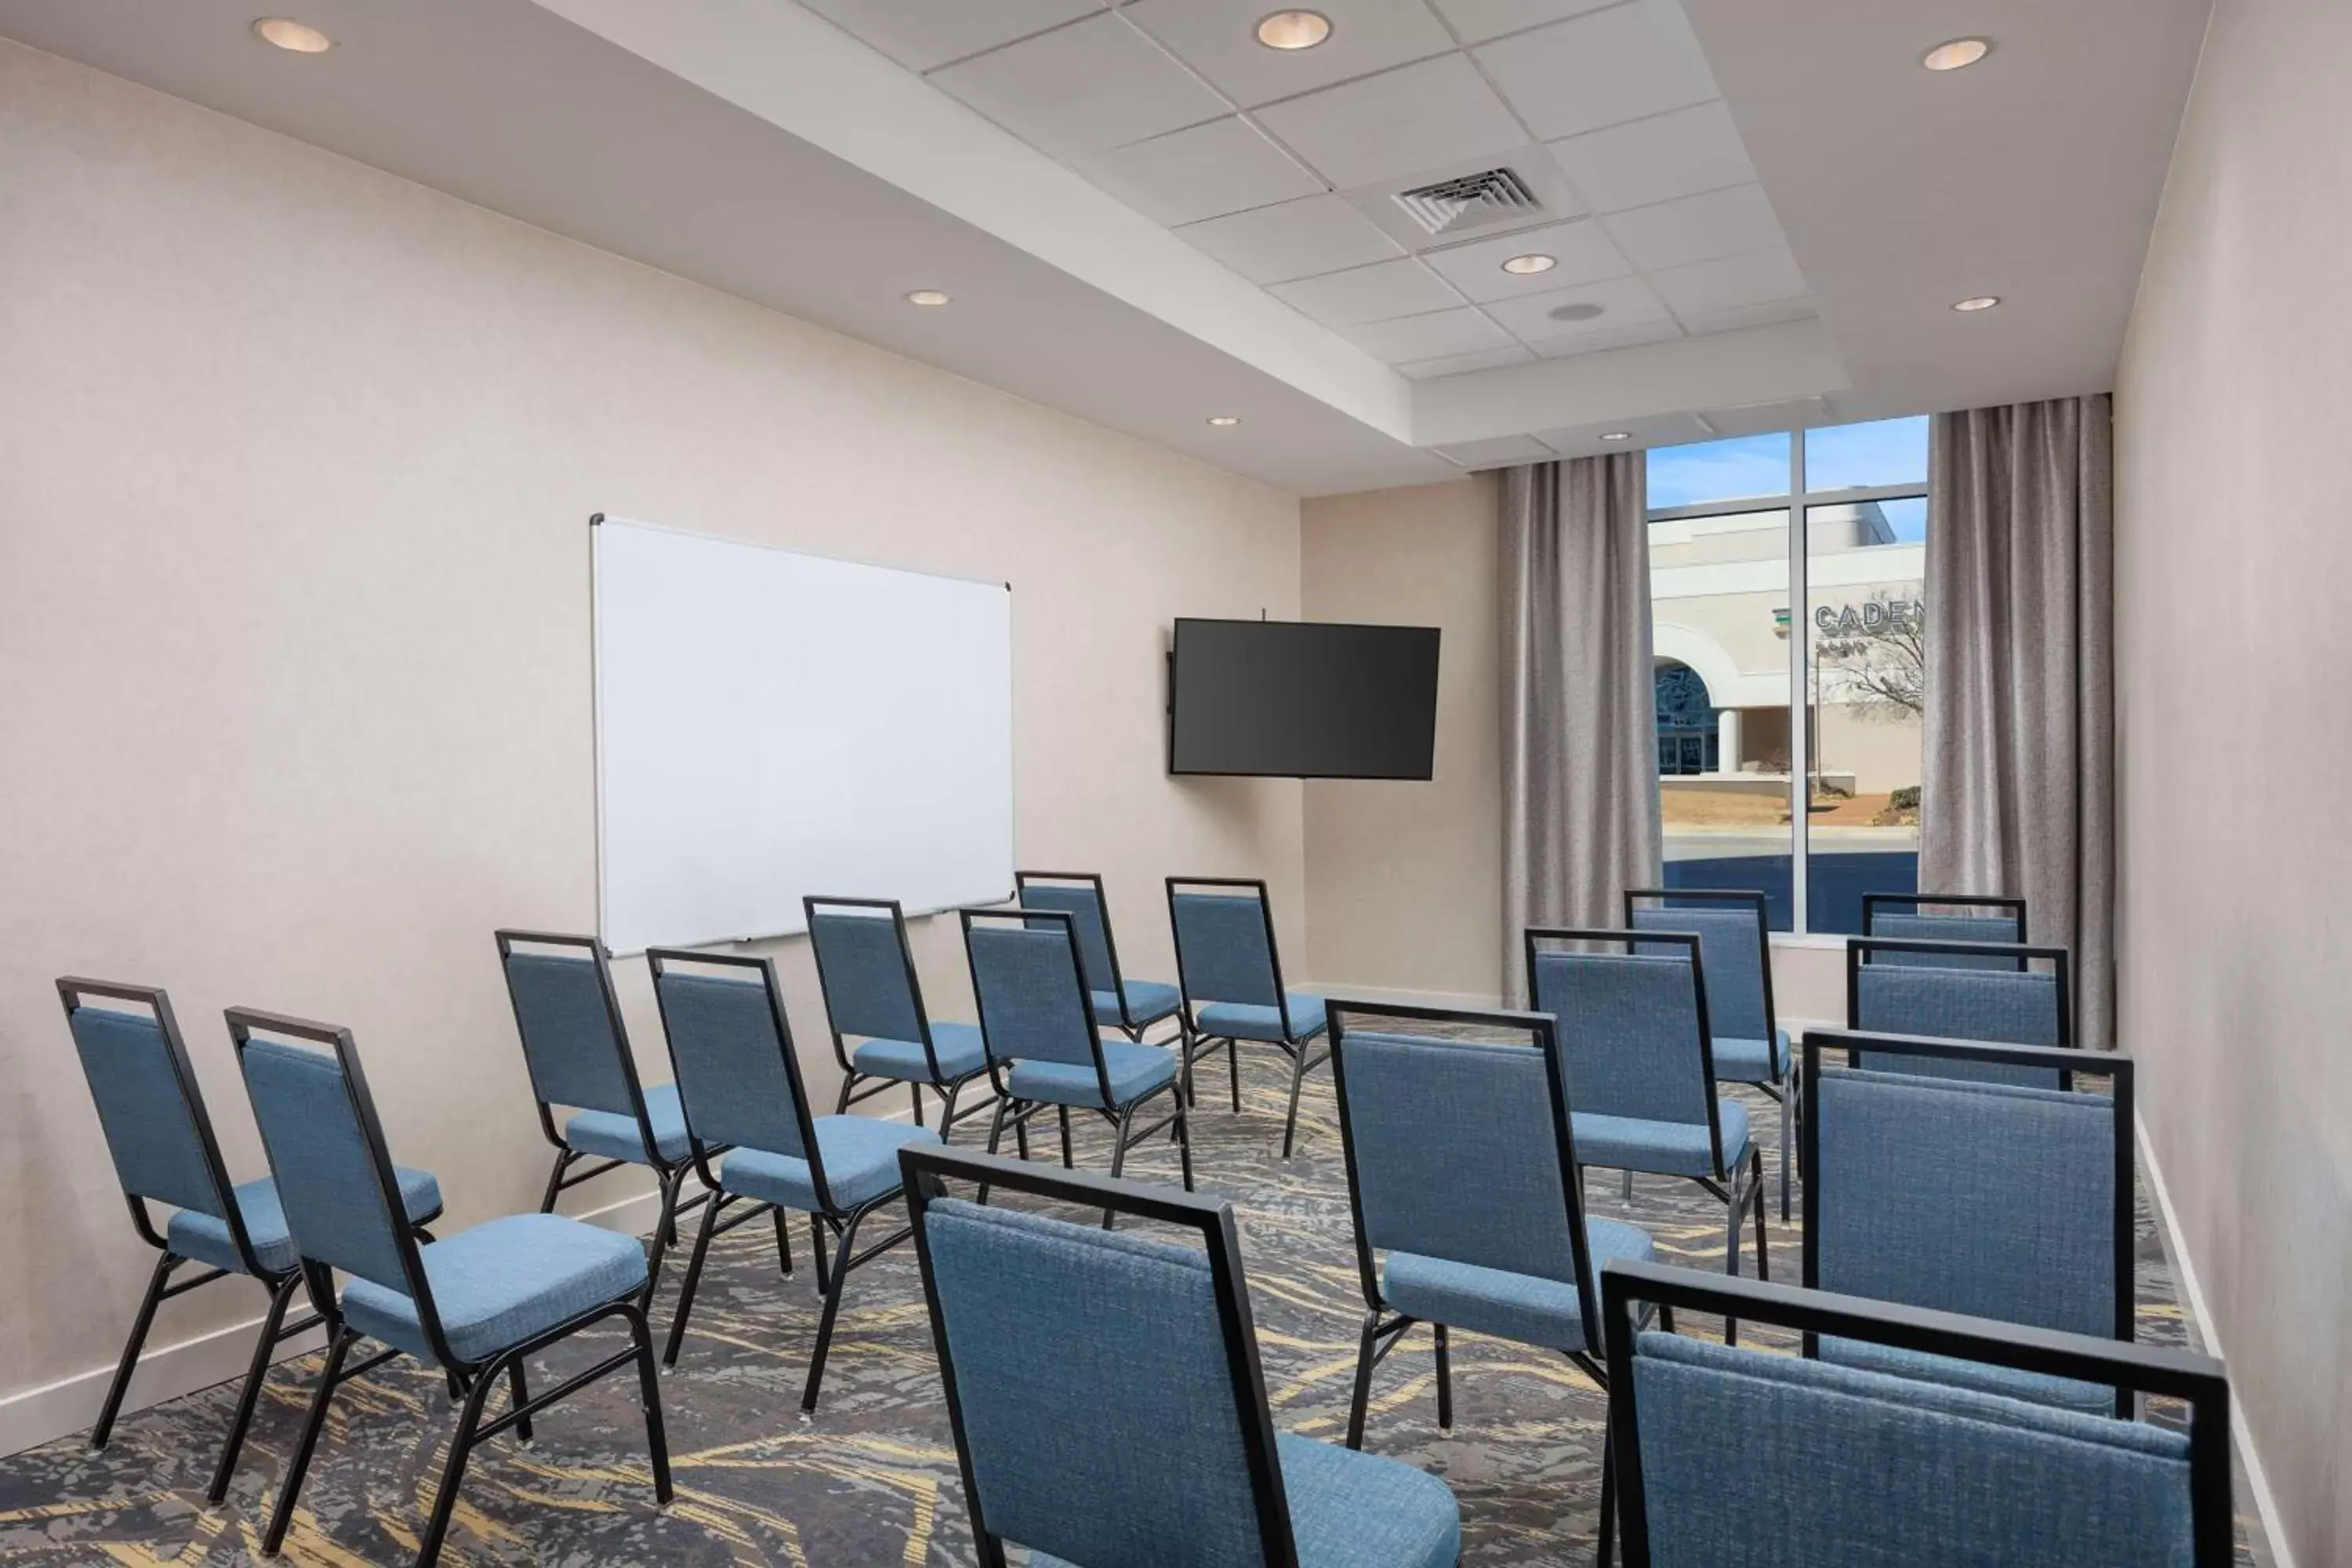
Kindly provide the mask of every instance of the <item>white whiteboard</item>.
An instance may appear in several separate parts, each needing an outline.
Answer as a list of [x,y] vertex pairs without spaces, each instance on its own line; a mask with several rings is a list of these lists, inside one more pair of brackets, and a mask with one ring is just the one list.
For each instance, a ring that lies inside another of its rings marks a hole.
[[1013,884],[1011,595],[1007,586],[874,566],[605,518],[592,528],[601,937],[615,953],[797,932],[804,929],[803,894],[898,898],[910,913],[1007,899]]

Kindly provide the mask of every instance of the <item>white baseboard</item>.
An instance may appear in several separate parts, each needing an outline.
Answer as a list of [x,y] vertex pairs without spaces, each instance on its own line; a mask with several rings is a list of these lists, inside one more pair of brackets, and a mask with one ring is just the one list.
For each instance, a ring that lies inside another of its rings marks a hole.
[[[2204,1294],[2183,1241],[2178,1218],[2160,1167],[2155,1158],[2145,1122],[2135,1110],[2135,1136],[2140,1163],[2158,1212],[2159,1240],[2180,1296],[2192,1346],[2226,1364],[2226,1357],[2213,1330]],[[2231,1405],[2231,1429],[2239,1461],[2266,1538],[2267,1552],[2257,1555],[2268,1568],[2295,1568],[2291,1545],[2283,1531],[2276,1502],[2233,1385]]]
[[1457,1008],[1467,1010],[1494,1010],[1503,1005],[1499,994],[1403,989],[1339,983],[1323,984],[1300,984],[1299,989],[1318,995],[1378,1004],[1382,1003]]

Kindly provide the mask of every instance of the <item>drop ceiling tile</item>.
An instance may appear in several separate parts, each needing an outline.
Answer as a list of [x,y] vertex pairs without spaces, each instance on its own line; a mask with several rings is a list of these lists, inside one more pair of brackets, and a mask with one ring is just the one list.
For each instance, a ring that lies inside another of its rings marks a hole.
[[1474,44],[1597,9],[1613,3],[1617,0],[1433,0],[1465,44]]
[[1185,226],[1174,232],[1253,282],[1266,284],[1365,265],[1402,255],[1402,248],[1344,198],[1327,194]]
[[1554,160],[1594,211],[1609,213],[1755,181],[1756,174],[1726,105],[1718,100],[1549,143]]
[[1338,188],[1361,185],[1520,148],[1527,139],[1513,115],[1465,56],[1454,53],[1279,103],[1258,111],[1256,119]]
[[928,79],[1054,157],[1074,160],[1217,118],[1228,110],[1223,100],[1151,41],[1114,15],[1104,14],[956,64],[932,74]]
[[1343,334],[1370,353],[1391,363],[1405,363],[1511,345],[1511,337],[1478,310],[1466,307],[1348,328]]
[[1705,102],[1718,96],[1706,60],[1672,0],[1636,0],[1629,4],[1572,19],[1473,50],[1479,63],[1539,139],[1563,138],[1623,121]]
[[[1474,301],[1480,302],[1544,292],[1625,275],[1633,269],[1597,223],[1587,221],[1549,226],[1444,249],[1423,252],[1423,259]],[[1546,272],[1526,275],[1505,272],[1504,261],[1531,253],[1554,256],[1558,265]]]
[[1530,436],[1512,436],[1433,447],[1434,452],[1461,467],[1475,469],[1549,461],[1556,455],[1549,448]]
[[1785,237],[1761,185],[1748,184],[1624,212],[1601,221],[1627,258],[1643,270],[1654,270],[1690,263],[1785,247]]
[[1102,0],[991,0],[985,5],[968,0],[803,0],[811,8],[908,68],[923,72],[1104,9]]
[[1523,347],[1510,346],[1403,363],[1396,367],[1401,374],[1416,380],[1435,378],[1531,362],[1535,355]]
[[1686,331],[1694,336],[1811,319],[1819,313],[1811,299],[1795,299],[1710,311],[1694,312],[1682,318]]
[[1651,273],[1651,281],[1676,315],[1687,317],[1795,299],[1807,293],[1805,282],[1792,255],[1786,248],[1706,261]]
[[[1531,344],[1556,338],[1601,332],[1633,323],[1644,323],[1664,320],[1669,312],[1641,279],[1629,277],[1490,303],[1485,308],[1494,320],[1519,340]],[[1558,312],[1572,312],[1563,319]]]
[[1101,153],[1076,165],[1079,171],[1097,184],[1155,221],[1171,226],[1270,205],[1323,191],[1322,181],[1237,115]]
[[1243,107],[1254,107],[1450,51],[1454,41],[1422,0],[1317,0],[1316,7],[1330,18],[1333,31],[1322,45],[1305,50],[1276,50],[1256,41],[1255,26],[1276,6],[1276,0],[1137,0],[1124,13]]
[[1586,332],[1576,332],[1536,342],[1531,345],[1538,355],[1549,359],[1643,345],[1674,340],[1685,334],[1671,317],[1659,320],[1629,323]]
[[1268,291],[1324,325],[1342,327],[1443,310],[1462,303],[1455,291],[1415,259],[1396,259],[1353,269],[1274,285]]

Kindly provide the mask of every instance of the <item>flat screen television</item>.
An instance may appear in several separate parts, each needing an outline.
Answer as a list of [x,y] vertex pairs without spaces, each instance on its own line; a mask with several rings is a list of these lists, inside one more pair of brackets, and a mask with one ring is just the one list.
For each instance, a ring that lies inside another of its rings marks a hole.
[[1428,779],[1432,776],[1440,633],[1433,627],[1180,618],[1175,623],[1171,660],[1170,770],[1171,773],[1367,779]]

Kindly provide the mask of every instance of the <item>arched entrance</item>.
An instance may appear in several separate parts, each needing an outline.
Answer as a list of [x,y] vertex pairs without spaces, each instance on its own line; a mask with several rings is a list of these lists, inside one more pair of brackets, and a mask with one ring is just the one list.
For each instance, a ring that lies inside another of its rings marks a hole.
[[1658,771],[1663,777],[1720,772],[1717,715],[1706,683],[1696,670],[1677,660],[1659,659],[1654,670],[1654,705],[1658,753]]

